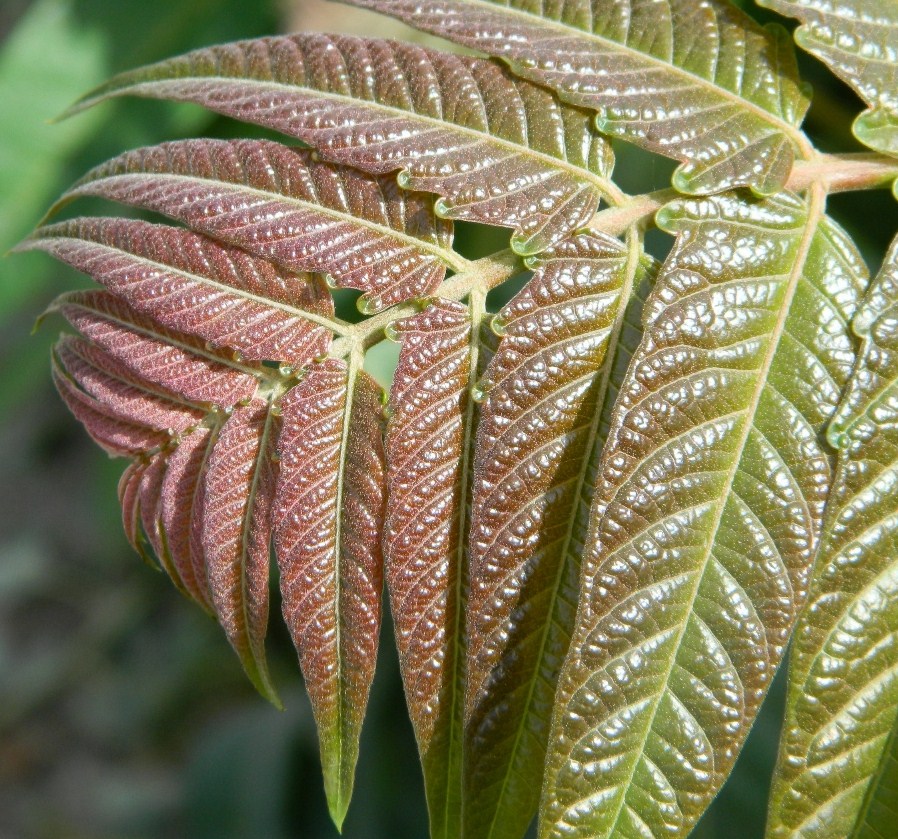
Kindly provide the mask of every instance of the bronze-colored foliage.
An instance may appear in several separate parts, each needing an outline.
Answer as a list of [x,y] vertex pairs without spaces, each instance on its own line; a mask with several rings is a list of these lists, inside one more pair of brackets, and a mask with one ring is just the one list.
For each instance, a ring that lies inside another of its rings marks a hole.
[[[825,212],[828,192],[877,187],[898,177],[894,142],[898,31],[892,11],[874,0],[764,0],[762,4],[802,20],[795,37],[856,88],[870,107],[855,124],[857,137],[882,153],[821,154],[800,127],[808,101],[788,35],[722,0],[354,0],[491,57],[366,38],[305,33],[211,47],[123,74],[78,102],[71,112],[126,94],[188,102],[289,135],[304,147],[266,140],[183,140],[127,152],[89,172],[59,199],[51,214],[88,195],[161,214],[174,224],[92,216],[43,224],[20,248],[47,251],[104,287],[64,294],[50,306],[79,333],[61,337],[52,354],[52,376],[63,400],[101,448],[130,461],[118,486],[124,530],[132,546],[217,619],[258,691],[278,703],[265,658],[272,545],[283,611],[313,708],[331,817],[339,828],[350,805],[363,720],[375,668],[386,582],[407,702],[420,754],[434,839],[521,839],[539,807],[541,837],[683,837],[690,831],[728,776],[797,625],[781,760],[770,810],[769,836],[859,837],[886,825],[895,771],[895,550],[896,250],[866,298],[867,270],[856,245]],[[612,137],[680,161],[669,190],[629,197],[612,179]],[[455,250],[453,219],[507,228],[509,248],[473,261]],[[399,344],[389,397],[365,369],[367,351],[384,338]],[[673,240],[662,267],[646,253],[644,233],[653,224]],[[360,291],[358,323],[340,318],[345,291]],[[495,307],[489,292],[519,274],[518,292]]]

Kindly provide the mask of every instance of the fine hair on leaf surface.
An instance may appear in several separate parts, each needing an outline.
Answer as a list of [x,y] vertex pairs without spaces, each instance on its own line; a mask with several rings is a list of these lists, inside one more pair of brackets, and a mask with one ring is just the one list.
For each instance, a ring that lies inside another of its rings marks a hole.
[[[535,817],[540,838],[687,837],[726,783],[791,642],[781,750],[772,779],[766,837],[814,839],[895,835],[898,777],[898,337],[898,245],[876,253],[856,220],[839,215],[832,194],[888,187],[898,176],[898,15],[891,0],[761,0],[736,4],[723,0],[345,0],[444,39],[442,47],[345,35],[298,33],[207,47],[118,75],[74,104],[70,116],[122,95],[186,102],[266,130],[270,139],[183,139],[127,150],[90,170],[64,192],[20,250],[41,250],[92,278],[99,288],[61,293],[40,320],[59,315],[72,327],[52,349],[51,376],[64,403],[106,453],[129,460],[118,487],[123,526],[130,545],[219,623],[255,688],[279,706],[264,642],[272,619],[283,620],[294,644],[317,730],[326,802],[338,830],[348,816],[384,614],[389,609],[433,839],[523,839]],[[838,135],[863,145],[836,151],[809,119],[808,66],[846,81],[862,101]],[[615,151],[622,161],[674,160],[670,181],[631,195],[618,182],[640,183],[640,173],[615,174]],[[373,347],[395,343],[396,371],[378,380],[369,373]],[[143,217],[78,215],[86,199],[114,202]],[[496,227],[505,247],[475,259],[470,239]],[[357,293],[357,314],[346,315],[347,289]]]

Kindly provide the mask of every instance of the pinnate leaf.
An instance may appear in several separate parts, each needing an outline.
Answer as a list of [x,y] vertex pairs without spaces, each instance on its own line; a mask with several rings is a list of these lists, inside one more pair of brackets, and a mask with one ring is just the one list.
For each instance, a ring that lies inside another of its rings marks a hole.
[[398,171],[401,186],[442,196],[437,208],[441,216],[514,228],[513,245],[520,253],[537,253],[588,222],[603,196],[618,194],[608,179],[612,163],[610,148],[593,127],[590,113],[561,103],[547,89],[516,78],[498,64],[480,59],[449,54],[405,44],[344,36],[299,35],[240,42],[201,50],[116,77],[75,106],[78,110],[110,96],[129,94],[194,102],[228,115],[279,130],[313,145],[324,159],[380,174]]
[[99,282],[139,313],[147,315],[166,328],[190,334],[252,360],[279,360],[300,366],[327,351],[330,339],[327,329],[333,308],[329,293],[309,277],[283,271],[236,248],[218,245],[204,236],[168,226],[117,218],[92,218],[41,227],[20,247],[44,250]]
[[801,839],[840,839],[891,835],[896,825],[895,789],[898,730],[898,239],[854,324],[865,340],[845,397],[830,427],[830,437],[839,450],[839,461],[822,546],[816,562],[809,602],[797,626],[790,667],[786,718],[770,807],[768,836]]
[[351,797],[361,726],[375,665],[381,614],[382,562],[380,538],[384,513],[384,460],[381,427],[381,390],[368,374],[358,369],[358,364],[329,359],[312,366],[301,382],[286,393],[280,403],[283,427],[278,446],[280,469],[274,505],[274,543],[279,565],[284,618],[297,649],[318,730],[327,797],[332,819],[340,827]]
[[683,162],[674,176],[674,186],[687,193],[715,192],[744,185],[765,196],[780,190],[789,175],[796,153],[803,154],[810,148],[797,129],[809,103],[797,79],[794,53],[787,34],[780,29],[760,29],[747,15],[722,0],[660,0],[656,2],[589,0],[573,3],[533,0],[346,0],[352,4],[385,12],[419,28],[506,60],[516,74],[554,89],[567,102],[597,110],[600,130]]
[[386,446],[389,501],[384,533],[386,575],[405,691],[423,766],[432,838],[447,839],[459,834],[461,807],[464,645],[464,616],[467,599],[467,524],[472,465],[475,403],[470,399],[471,373],[477,366],[482,308],[472,311],[463,304],[437,300],[419,314],[394,322],[391,330],[401,349],[390,393]]
[[640,241],[634,236],[629,247],[611,237],[583,234],[559,244],[531,264],[537,271],[521,292],[499,312],[493,326],[503,337],[486,371],[484,385],[489,390],[478,429],[471,534],[472,592],[468,611],[469,645],[467,695],[465,836],[519,837],[536,811],[555,685],[573,627],[582,540],[591,503],[592,480],[600,448],[598,431],[614,357],[607,349],[616,345],[623,323],[625,304],[640,273]]
[[794,34],[798,44],[822,60],[835,73],[853,87],[869,107],[854,123],[853,130],[859,140],[872,148],[898,156],[898,6],[890,0],[768,0],[758,0],[760,5],[803,21]]
[[752,204],[734,195],[676,202],[659,213],[658,223],[678,237],[644,312],[644,334],[620,391],[600,469],[597,496],[587,539],[575,631],[558,686],[542,801],[542,836],[685,835],[717,792],[732,765],[780,659],[805,596],[830,481],[830,464],[819,437],[849,376],[854,354],[848,326],[865,283],[863,263],[845,235],[823,216],[822,192],[814,187],[807,204],[787,194]]
[[365,291],[368,307],[377,310],[406,299],[429,295],[444,278],[447,266],[458,266],[459,258],[452,252],[452,223],[434,216],[432,197],[399,189],[394,177],[365,175],[357,170],[317,161],[317,153],[266,141],[187,140],[128,152],[92,170],[60,200],[60,204],[82,195],[100,196],[164,213],[213,238],[238,246],[289,270],[327,272],[336,284]]

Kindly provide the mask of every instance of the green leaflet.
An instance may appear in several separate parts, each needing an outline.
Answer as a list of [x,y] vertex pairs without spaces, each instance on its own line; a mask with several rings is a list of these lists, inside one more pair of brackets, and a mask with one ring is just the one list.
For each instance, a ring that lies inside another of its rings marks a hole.
[[413,26],[505,60],[516,74],[554,89],[563,100],[598,112],[599,130],[682,162],[672,184],[685,193],[704,194],[746,185],[760,195],[775,194],[785,183],[796,155],[807,157],[812,147],[798,129],[808,105],[808,96],[798,79],[793,48],[785,31],[776,27],[760,28],[753,20],[724,0],[657,0],[653,2],[593,0],[560,3],[553,0],[345,0],[349,3],[395,16]]
[[759,0],[758,4],[803,21],[794,34],[797,43],[823,61],[837,75],[850,84],[870,107],[858,117],[853,126],[855,136],[869,147],[898,156],[898,5],[889,0]]
[[643,337],[620,390],[602,464],[585,556],[576,629],[558,687],[541,807],[542,837],[684,836],[707,806],[729,772],[783,652],[805,592],[830,480],[830,465],[818,435],[834,411],[855,356],[848,326],[864,284],[864,265],[846,236],[823,216],[823,191],[815,187],[807,205],[787,194],[752,204],[732,195],[676,202],[659,212],[658,224],[678,237],[645,309]]
[[810,599],[796,630],[784,731],[770,806],[768,833],[769,838],[834,839],[893,836],[898,815],[898,598],[898,239],[853,325],[865,341],[847,392],[828,434],[839,450],[839,461],[824,538],[812,583]]
[[537,271],[521,292],[499,312],[492,326],[502,337],[481,385],[487,392],[477,438],[471,538],[472,592],[468,607],[469,653],[465,742],[465,837],[520,837],[536,812],[555,684],[573,626],[582,548],[602,441],[600,426],[617,363],[629,344],[619,340],[635,307],[626,304],[649,268],[641,256],[641,236],[634,230],[627,245],[611,237],[588,234],[572,237],[530,263]]

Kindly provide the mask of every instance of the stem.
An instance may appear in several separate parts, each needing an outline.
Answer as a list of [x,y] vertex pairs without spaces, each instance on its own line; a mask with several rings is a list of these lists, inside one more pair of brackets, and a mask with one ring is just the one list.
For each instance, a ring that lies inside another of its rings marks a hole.
[[[898,159],[875,153],[864,153],[833,154],[820,154],[811,160],[797,160],[785,188],[794,192],[803,192],[814,184],[821,184],[828,194],[871,189],[887,186],[898,177]],[[632,225],[643,223],[667,202],[684,196],[675,190],[669,188],[633,197],[618,206],[612,207],[596,214],[588,225],[589,229],[615,236],[620,235]]]
[[[448,278],[434,292],[432,296],[450,300],[460,300],[475,290],[485,293],[524,269],[523,259],[508,248],[478,260],[470,262],[467,269]],[[350,333],[334,341],[329,356],[340,358],[345,357],[356,347],[366,350],[381,340],[383,331],[393,321],[416,313],[420,309],[414,303],[395,306],[353,326]]]
[[[817,184],[827,193],[872,189],[885,186],[898,177],[898,160],[881,154],[865,153],[828,154],[818,153],[811,159],[796,161],[785,188],[794,192],[802,192]],[[476,289],[485,293],[521,271],[525,267],[522,258],[508,248],[467,264],[465,268],[443,282],[435,291],[433,296],[451,300],[461,300]],[[657,210],[672,200],[685,196],[673,189],[668,188],[632,197],[624,197],[618,205],[598,212],[589,223],[588,229],[613,236],[619,236],[635,225],[647,226]],[[340,323],[342,335],[333,342],[330,355],[341,359],[358,347],[363,351],[381,341],[385,327],[396,319],[414,314],[419,308],[413,304],[398,305],[355,325]]]

